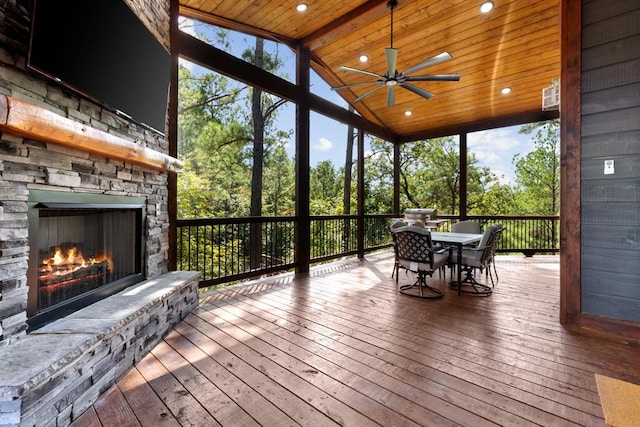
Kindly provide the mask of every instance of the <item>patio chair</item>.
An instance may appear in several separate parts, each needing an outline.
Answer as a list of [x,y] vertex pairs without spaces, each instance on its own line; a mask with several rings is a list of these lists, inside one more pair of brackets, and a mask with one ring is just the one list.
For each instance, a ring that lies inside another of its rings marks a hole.
[[451,231],[457,233],[467,233],[478,234],[482,233],[480,223],[475,221],[465,220],[466,221],[461,221],[451,224]]
[[394,254],[395,258],[394,261],[394,265],[391,278],[392,277],[393,278],[395,274],[397,274],[399,267],[397,255],[397,251],[395,250],[396,244],[395,237],[393,233],[393,231],[401,227],[405,227],[409,224],[404,220],[397,220],[390,225],[390,229],[392,237],[392,242],[394,250]]
[[[451,232],[457,233],[461,233],[482,234],[481,227],[479,222],[468,220],[459,221],[451,225]],[[456,264],[454,263],[449,263],[452,270],[452,273],[455,272]],[[474,245],[469,245],[466,247],[477,247]]]
[[[459,285],[461,288],[461,292],[469,294],[485,296],[491,295],[495,283],[490,268],[491,263],[494,261],[495,252],[497,249],[497,240],[499,239],[502,227],[498,225],[491,225],[486,229],[478,246],[474,248],[464,248],[462,252],[462,259],[461,268],[465,273],[465,277]],[[475,276],[475,271],[486,271],[486,275],[491,278],[491,286],[478,282]]]
[[[492,249],[491,258],[489,261],[489,266],[487,269],[487,274],[490,274],[489,268],[492,264],[495,277],[495,283],[498,283],[499,278],[498,277],[497,270],[495,262],[495,256],[499,247],[499,245],[502,233],[505,230],[501,223],[495,223],[494,225],[496,228],[496,235],[494,238],[492,243],[494,247]],[[492,287],[493,285],[493,279],[492,281]]]
[[[450,249],[446,247],[440,248],[434,248],[431,238],[431,231],[422,228],[411,226],[406,226],[394,230],[393,233],[395,244],[394,248],[399,268],[416,273],[418,277],[415,283],[408,285],[399,286],[399,291],[408,295],[428,299],[438,299],[443,297],[442,290],[428,285],[426,281],[426,277],[431,277],[433,273],[448,263]],[[398,284],[398,274],[396,274],[396,284]]]

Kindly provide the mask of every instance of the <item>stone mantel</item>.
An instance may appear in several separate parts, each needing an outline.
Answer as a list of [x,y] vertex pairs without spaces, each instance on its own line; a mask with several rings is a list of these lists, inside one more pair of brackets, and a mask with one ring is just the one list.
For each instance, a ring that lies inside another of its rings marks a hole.
[[44,108],[10,96],[0,94],[0,131],[23,137],[36,139],[101,156],[133,163],[160,171],[177,173],[183,168],[183,161],[111,134],[61,116]]

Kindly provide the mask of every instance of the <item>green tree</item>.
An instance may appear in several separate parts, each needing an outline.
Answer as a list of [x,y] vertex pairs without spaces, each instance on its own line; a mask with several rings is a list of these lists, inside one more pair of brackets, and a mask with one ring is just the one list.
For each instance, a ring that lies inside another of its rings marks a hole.
[[[426,207],[437,208],[440,213],[455,214],[459,212],[459,194],[460,182],[459,151],[455,139],[451,137],[443,137],[403,144],[400,149],[400,196],[401,211],[410,207]],[[393,199],[393,145],[375,138],[371,143],[373,153],[369,158],[366,165],[367,177],[367,197],[373,196],[379,209],[386,202],[387,212],[391,211],[391,203]],[[468,154],[468,169],[467,197],[470,207],[474,210],[483,205],[485,199],[497,181],[496,176],[487,168],[480,166],[474,154]]]
[[327,160],[318,163],[316,166],[311,168],[310,173],[310,211],[312,215],[333,215],[341,213],[342,208],[340,205],[342,193],[342,184],[340,172],[335,169],[331,161]]
[[[253,147],[252,152],[252,166],[250,211],[249,216],[262,216],[263,198],[263,173],[265,154],[268,150],[265,144],[268,138],[267,134],[272,131],[271,126],[275,117],[278,107],[284,103],[282,99],[276,100],[258,88],[254,87],[251,90],[251,99],[250,103]],[[255,37],[255,47],[253,51],[247,50],[243,53],[243,57],[257,67],[275,73],[282,64],[277,56],[265,52],[263,38]],[[251,268],[259,268],[261,261],[261,250],[262,230],[261,224],[251,223],[251,249],[250,262]]]
[[[533,140],[535,147],[533,151],[523,156],[517,154],[513,160],[516,175],[515,198],[520,214],[537,215],[558,215],[560,203],[560,129],[558,119],[553,121],[534,123],[523,126],[519,132],[525,134],[534,134]],[[521,243],[525,247],[535,248],[547,246],[549,237],[559,245],[559,239],[556,220],[536,222],[535,227],[524,232],[514,234],[524,236],[525,242]]]
[[[247,211],[248,204],[245,200],[249,190],[247,154],[243,147],[251,139],[245,125],[237,121],[239,108],[238,102],[242,89],[235,88],[226,77],[207,72],[196,76],[186,67],[181,66],[179,70],[179,111],[178,134],[179,156],[187,162],[186,170],[177,177],[180,188],[178,195],[179,217],[203,216],[207,217],[236,215]],[[204,207],[208,200],[208,208]]]
[[469,215],[515,215],[517,211],[514,192],[511,186],[497,182],[493,182],[489,187],[483,190],[482,196],[477,203],[474,203],[472,208],[467,210]]
[[293,160],[289,158],[284,146],[281,144],[274,147],[265,160],[264,189],[265,196],[264,213],[269,216],[289,216],[295,214],[295,166]]
[[558,215],[560,203],[560,129],[558,120],[534,123],[522,126],[519,132],[523,134],[534,134],[533,140],[535,147],[533,151],[523,156],[516,154],[513,159],[516,176],[516,189],[518,205],[521,213],[544,215]]

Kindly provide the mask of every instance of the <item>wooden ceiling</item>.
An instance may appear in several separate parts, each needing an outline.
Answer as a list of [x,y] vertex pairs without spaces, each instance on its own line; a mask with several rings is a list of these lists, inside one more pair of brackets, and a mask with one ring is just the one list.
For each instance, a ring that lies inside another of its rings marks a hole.
[[[452,55],[454,59],[420,70],[417,74],[461,73],[460,82],[416,82],[416,86],[434,93],[434,97],[427,100],[403,88],[395,89],[395,106],[387,107],[386,88],[381,89],[353,106],[365,118],[388,129],[404,140],[421,137],[444,135],[540,120],[557,116],[557,112],[541,112],[541,91],[560,75],[560,0],[494,0],[495,8],[486,15],[479,12],[481,0],[399,0],[393,15],[393,46],[399,50],[397,69],[401,71],[445,51]],[[382,74],[386,72],[384,48],[389,47],[391,15],[386,0],[305,0],[309,7],[304,13],[296,11],[297,0],[180,0],[180,14],[207,22],[281,41],[291,46],[302,45],[310,49],[314,68],[332,87],[374,79],[368,75],[338,70],[343,65]],[[347,101],[352,101],[373,86],[361,86],[339,91]],[[362,64],[358,61],[361,54],[369,55],[369,62]],[[500,94],[503,87],[510,87],[513,91],[507,95]],[[407,110],[413,111],[411,116],[404,115]]]

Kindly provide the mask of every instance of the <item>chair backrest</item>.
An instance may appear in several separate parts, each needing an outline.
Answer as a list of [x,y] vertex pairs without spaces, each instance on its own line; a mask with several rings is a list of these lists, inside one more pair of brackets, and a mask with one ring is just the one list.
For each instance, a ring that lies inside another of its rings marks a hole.
[[396,229],[401,227],[408,226],[408,224],[406,221],[402,220],[400,220],[393,222],[390,226],[390,230],[392,231]]
[[466,233],[481,234],[481,228],[480,223],[475,221],[466,220],[464,221],[460,221],[452,224],[451,229],[452,232],[461,233]]
[[500,238],[501,240],[501,235],[504,229],[500,223],[497,223],[493,225],[495,228],[495,233],[494,237],[491,242],[492,247],[491,254],[491,259],[493,259],[494,258],[499,246]]
[[[484,242],[483,250],[481,253],[480,263],[484,266],[486,266],[493,260],[498,244],[498,240],[501,232],[501,228],[499,228],[494,225],[488,227],[485,233],[489,235],[486,242]],[[484,240],[484,234],[482,239]]]
[[397,258],[412,262],[433,264],[433,245],[430,231],[421,227],[409,226],[396,229],[393,233]]
[[478,248],[483,248],[487,247],[490,242],[490,240],[492,236],[496,229],[496,225],[491,225],[484,231],[483,236],[478,246]]

